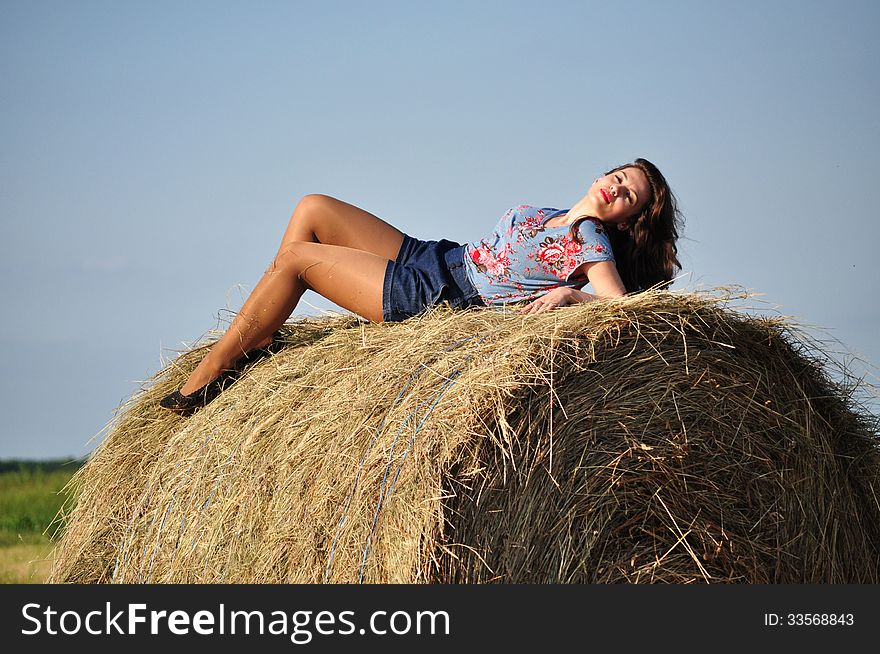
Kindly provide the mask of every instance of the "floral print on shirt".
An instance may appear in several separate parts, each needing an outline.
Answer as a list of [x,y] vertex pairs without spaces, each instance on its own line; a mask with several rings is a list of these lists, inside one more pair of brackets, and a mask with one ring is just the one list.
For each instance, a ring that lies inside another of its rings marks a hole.
[[614,260],[608,237],[599,221],[584,221],[579,228],[580,242],[571,236],[569,224],[550,228],[545,224],[549,219],[568,212],[561,210],[520,205],[507,211],[494,230],[492,238],[468,245],[466,260],[469,276],[486,305],[529,300],[560,286],[580,287],[585,283],[585,279],[572,277],[572,273],[583,263],[595,261]]
[[509,255],[511,248],[508,243],[499,253],[494,253],[488,245],[482,245],[471,253],[471,257],[478,271],[496,277],[503,277],[507,275],[509,270],[510,264]]

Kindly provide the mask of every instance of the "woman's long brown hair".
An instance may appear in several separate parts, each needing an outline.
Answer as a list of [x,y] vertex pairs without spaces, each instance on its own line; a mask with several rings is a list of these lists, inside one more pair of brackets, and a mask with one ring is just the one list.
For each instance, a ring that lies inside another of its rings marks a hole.
[[[637,216],[630,218],[629,230],[620,230],[614,225],[609,225],[604,228],[611,242],[617,268],[627,292],[640,292],[656,286],[667,289],[676,274],[682,267],[677,257],[677,241],[683,221],[677,205],[677,201],[664,177],[652,162],[639,157],[632,163],[619,166],[605,174],[610,174],[629,167],[639,168],[646,176],[651,188],[651,199]],[[579,225],[590,217],[580,217],[571,224],[570,235],[580,243]]]

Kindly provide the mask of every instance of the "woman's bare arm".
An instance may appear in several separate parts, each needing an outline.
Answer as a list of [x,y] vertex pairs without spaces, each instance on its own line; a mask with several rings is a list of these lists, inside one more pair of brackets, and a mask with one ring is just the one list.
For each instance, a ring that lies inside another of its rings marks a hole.
[[595,292],[595,296],[602,298],[611,298],[620,297],[626,294],[626,289],[621,279],[614,261],[601,261],[583,264],[577,272],[582,272],[586,274]]
[[625,288],[613,261],[583,263],[575,272],[575,276],[585,275],[593,287],[595,294],[591,294],[580,290],[568,287],[560,287],[549,291],[524,307],[519,312],[528,314],[545,312],[558,307],[600,299],[620,297],[626,294]]

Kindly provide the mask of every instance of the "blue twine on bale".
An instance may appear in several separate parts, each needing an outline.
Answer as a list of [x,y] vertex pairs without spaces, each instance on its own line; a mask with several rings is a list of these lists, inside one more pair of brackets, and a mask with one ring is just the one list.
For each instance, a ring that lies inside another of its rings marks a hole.
[[[382,421],[375,431],[363,454],[357,469],[353,485],[346,499],[346,503],[335,534],[323,580],[327,583],[335,554],[335,550],[354,495],[357,489],[360,475],[368,455],[376,442],[386,423],[388,417],[404,396],[406,392],[428,367],[424,363],[420,363],[418,369],[411,373],[404,387],[399,393],[387,411]],[[404,427],[421,408],[430,401],[430,398],[421,403],[407,416],[394,439],[380,490],[380,496],[361,564],[359,582],[362,583],[364,567],[369,549],[370,539],[374,532],[380,510],[383,503],[383,497],[395,445]],[[399,473],[403,462],[417,434],[443,394],[453,385],[463,365],[472,355],[472,352],[466,356],[456,369],[436,396],[432,405],[415,431],[405,452],[388,492],[389,496]],[[448,352],[473,339],[477,336],[472,335],[443,348],[439,352]],[[485,340],[485,336],[478,341],[478,346]]]

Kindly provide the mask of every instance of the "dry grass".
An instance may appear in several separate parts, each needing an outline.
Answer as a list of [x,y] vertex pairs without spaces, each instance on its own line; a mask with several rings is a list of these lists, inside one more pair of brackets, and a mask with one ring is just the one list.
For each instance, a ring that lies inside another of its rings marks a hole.
[[257,364],[209,406],[186,420],[157,408],[157,400],[179,386],[204,354],[206,345],[178,357],[123,409],[111,432],[73,481],[77,496],[51,579],[58,582],[255,582],[259,583],[584,582],[880,582],[880,507],[877,500],[880,469],[876,421],[853,410],[848,392],[829,381],[817,352],[786,322],[736,313],[727,304],[736,297],[656,292],[526,317],[489,310],[437,311],[399,324],[373,325],[349,317],[298,321],[285,326],[285,350]]
[[25,543],[14,545],[10,545],[0,548],[0,584],[13,584],[30,583],[39,584],[46,583],[51,571],[52,563],[50,556],[54,545],[46,536],[39,543]]

